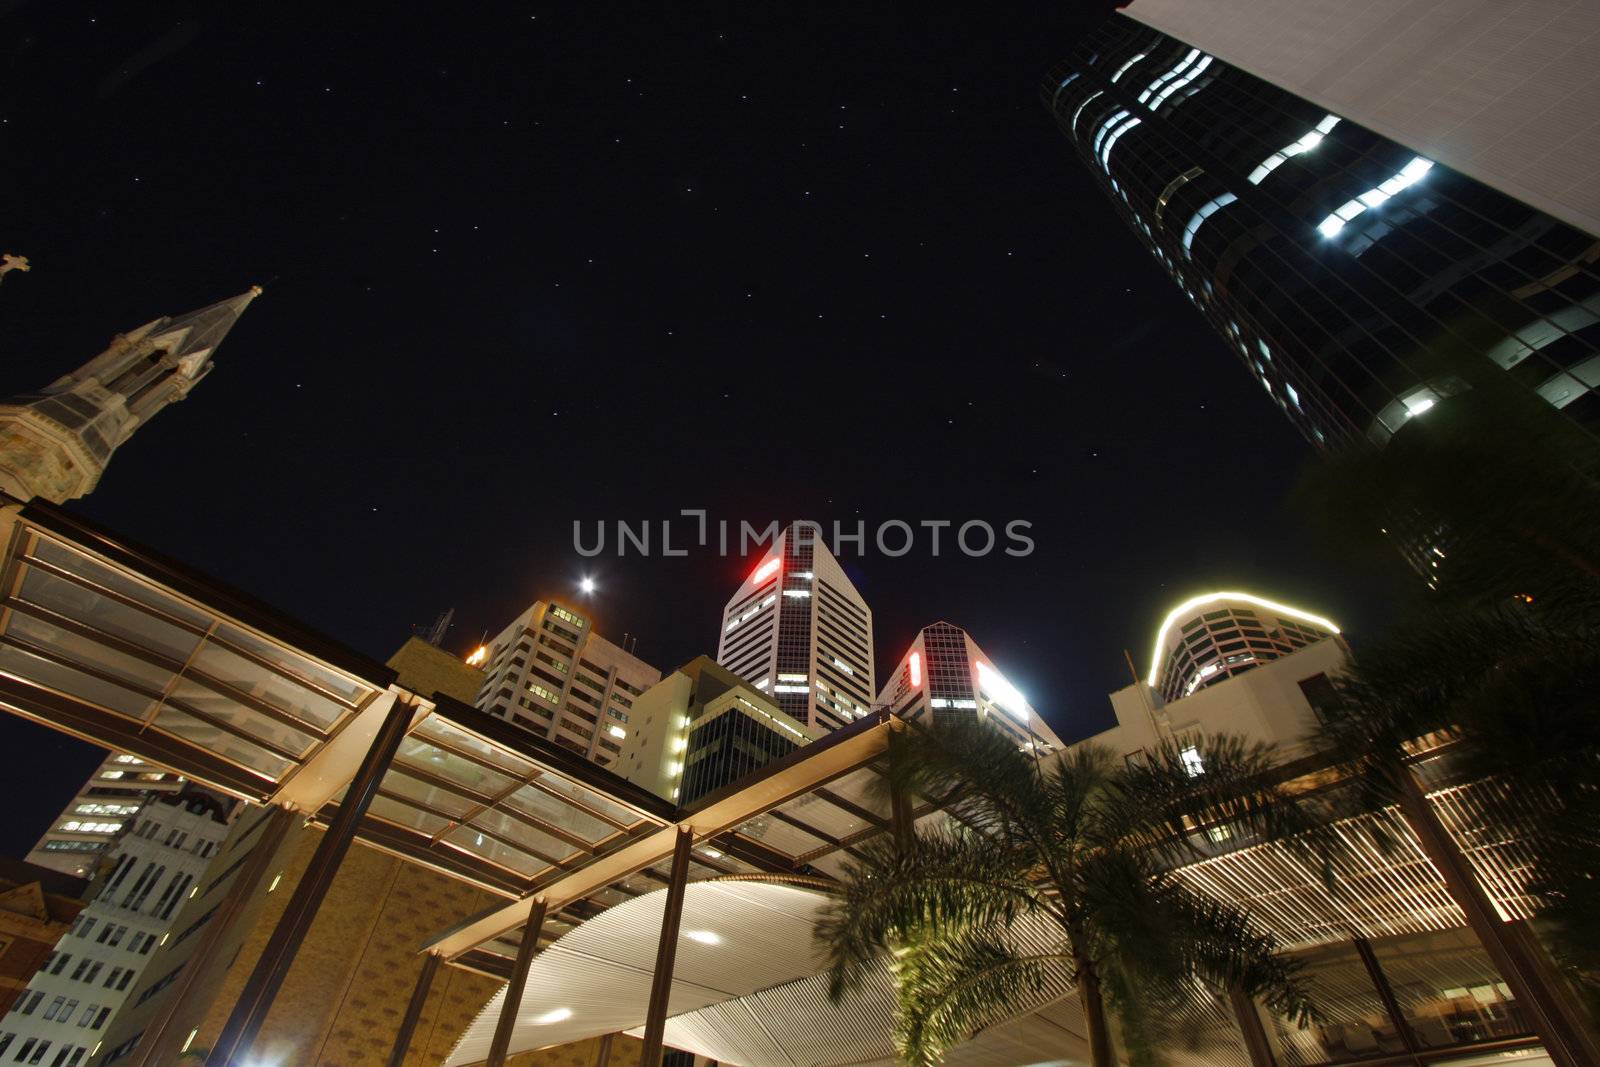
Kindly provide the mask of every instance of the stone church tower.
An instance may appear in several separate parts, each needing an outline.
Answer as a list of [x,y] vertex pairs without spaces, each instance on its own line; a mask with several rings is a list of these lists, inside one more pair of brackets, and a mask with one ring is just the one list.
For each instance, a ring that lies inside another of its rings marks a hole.
[[181,316],[163,317],[114,338],[106,350],[78,370],[60,378],[40,392],[20,395],[0,403],[0,492],[24,501],[40,498],[59,504],[92,491],[117,447],[164,407],[181,399],[212,369],[211,357],[224,336],[261,289],[254,287],[242,294]]

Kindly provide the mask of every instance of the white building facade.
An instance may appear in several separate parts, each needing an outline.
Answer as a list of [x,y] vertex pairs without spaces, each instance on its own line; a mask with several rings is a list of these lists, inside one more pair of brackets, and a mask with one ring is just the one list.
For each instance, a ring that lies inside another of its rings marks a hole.
[[921,629],[886,681],[878,702],[909,721],[941,721],[959,717],[973,717],[1007,734],[1022,750],[1044,757],[1062,749],[1061,740],[963,629],[943,621]]
[[153,950],[169,936],[184,901],[200,888],[200,880],[229,831],[224,804],[208,794],[190,793],[151,798],[129,819],[126,831],[107,855],[111,863],[96,898],[79,915],[0,1024],[0,1061],[55,1067],[80,1067],[99,1053],[105,1028],[127,1001]]
[[597,763],[615,770],[633,719],[633,700],[662,677],[657,669],[594,632],[592,620],[587,613],[553,601],[538,601],[498,634],[489,645],[484,666],[486,678],[475,705]]
[[127,822],[151,797],[176,793],[184,787],[183,777],[128,754],[111,753],[97,769],[27,855],[28,862],[78,877],[92,877],[98,864],[121,835]]
[[771,548],[729,600],[723,614],[716,662],[769,696],[783,712],[801,724],[832,731],[868,714],[875,689],[871,610],[813,527],[797,523],[782,531]]

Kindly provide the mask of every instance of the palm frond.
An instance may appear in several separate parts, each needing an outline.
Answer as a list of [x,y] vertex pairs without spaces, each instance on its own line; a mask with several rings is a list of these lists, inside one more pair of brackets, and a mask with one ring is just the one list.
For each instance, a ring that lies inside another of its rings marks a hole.
[[936,1063],[944,1053],[983,1027],[1036,1004],[1052,979],[1063,979],[1072,973],[1072,958],[1066,953],[1021,953],[1006,940],[988,931],[968,931],[949,935],[915,938],[898,950],[891,966],[899,988],[900,1015],[893,1040],[905,1063],[920,1067]]
[[1050,904],[1031,877],[1036,864],[1030,852],[1005,847],[970,834],[922,830],[909,840],[872,843],[863,848],[861,858],[847,866],[841,892],[830,902],[818,924],[816,938],[829,954],[829,994],[836,1002],[860,981],[883,952],[915,931],[935,932],[1009,925],[1022,912],[1050,911]]

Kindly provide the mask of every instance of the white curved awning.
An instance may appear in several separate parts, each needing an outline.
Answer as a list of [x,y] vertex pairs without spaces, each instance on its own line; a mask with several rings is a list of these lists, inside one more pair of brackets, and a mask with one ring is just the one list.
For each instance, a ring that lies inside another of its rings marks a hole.
[[[894,991],[887,971],[879,971],[840,1005],[826,996],[825,961],[814,941],[815,922],[829,899],[820,893],[771,882],[727,881],[692,883],[686,887],[665,1044],[743,1067],[831,1067],[846,1064],[892,1063]],[[512,1054],[612,1033],[642,1030],[667,891],[661,890],[616,906],[567,933],[533,960],[509,1050]],[[947,1062],[958,1067],[995,1067],[1025,1063],[1071,1064],[1088,1061],[1078,1003],[1064,979],[1039,997],[1037,1011],[989,1029],[951,1054]],[[485,1059],[503,1001],[503,990],[485,1006],[446,1061],[446,1067],[466,1067]]]

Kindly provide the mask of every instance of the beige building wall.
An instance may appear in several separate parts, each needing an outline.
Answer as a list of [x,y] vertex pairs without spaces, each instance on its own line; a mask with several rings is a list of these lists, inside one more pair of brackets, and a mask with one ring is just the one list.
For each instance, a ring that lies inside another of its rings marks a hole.
[[1218,682],[1179,700],[1163,705],[1155,689],[1140,681],[1110,695],[1117,725],[1081,742],[1100,744],[1123,756],[1154,746],[1162,739],[1196,731],[1206,736],[1226,733],[1279,746],[1285,759],[1305,754],[1304,740],[1315,724],[1314,712],[1299,683],[1319,675],[1335,675],[1344,669],[1348,655],[1340,638],[1328,638],[1262,665],[1246,673]]

